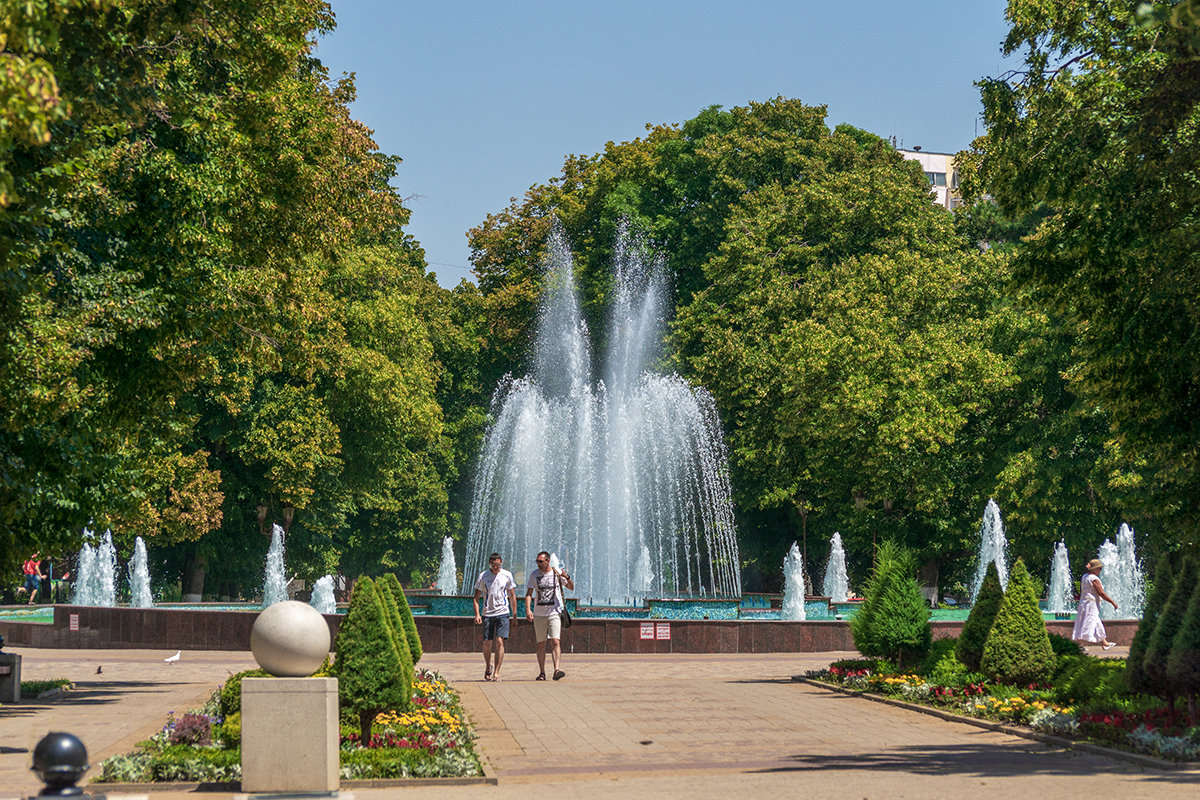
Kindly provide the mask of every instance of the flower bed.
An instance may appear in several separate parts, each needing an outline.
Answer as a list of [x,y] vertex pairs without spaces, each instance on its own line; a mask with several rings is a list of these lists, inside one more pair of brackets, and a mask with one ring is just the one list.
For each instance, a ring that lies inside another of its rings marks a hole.
[[[475,777],[483,774],[474,745],[474,737],[457,695],[437,672],[422,669],[417,671],[413,689],[413,709],[407,712],[387,711],[376,716],[369,745],[362,747],[356,718],[343,719],[340,732],[340,774],[343,779],[430,777]],[[236,675],[202,707],[177,718],[171,710],[162,729],[149,739],[139,743],[134,753],[108,758],[101,764],[99,782],[235,782],[241,780],[240,711],[232,711],[229,704],[236,684],[243,675]]]
[[[1156,698],[1124,692],[1093,690],[1097,693],[1079,702],[1063,693],[1075,687],[1073,683],[1058,686],[1047,684],[1016,687],[992,683],[962,670],[947,670],[955,679],[943,684],[917,671],[899,672],[887,662],[875,660],[838,661],[828,669],[807,673],[811,679],[869,693],[900,698],[908,702],[946,709],[960,714],[1026,726],[1043,733],[1077,739],[1176,761],[1200,760],[1200,726],[1188,728],[1186,711],[1168,709]],[[1118,673],[1122,662],[1107,659],[1101,663],[1084,655],[1063,660],[1059,673],[1065,680],[1084,671]],[[946,660],[954,661],[952,654],[939,661],[934,671],[945,671]],[[1107,686],[1101,677],[1091,683]],[[1079,691],[1087,691],[1080,680]]]

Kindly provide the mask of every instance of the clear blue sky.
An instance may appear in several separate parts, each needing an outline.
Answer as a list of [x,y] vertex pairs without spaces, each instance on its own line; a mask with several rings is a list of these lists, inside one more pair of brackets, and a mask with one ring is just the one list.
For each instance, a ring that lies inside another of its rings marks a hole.
[[628,141],[643,135],[645,124],[683,122],[713,103],[728,108],[780,95],[827,107],[830,126],[845,122],[929,151],[956,152],[976,135],[980,102],[973,80],[1003,71],[1000,44],[1006,33],[1003,0],[862,0],[853,3],[749,0],[558,0],[554,2],[401,2],[397,0],[333,0],[338,29],[320,42],[317,54],[335,75],[355,72],[358,95],[353,114],[373,130],[380,149],[403,158],[395,184],[413,212],[409,232],[424,246],[429,263],[444,287],[470,277],[466,231],[533,185],[559,174],[565,155],[598,153],[608,141]]

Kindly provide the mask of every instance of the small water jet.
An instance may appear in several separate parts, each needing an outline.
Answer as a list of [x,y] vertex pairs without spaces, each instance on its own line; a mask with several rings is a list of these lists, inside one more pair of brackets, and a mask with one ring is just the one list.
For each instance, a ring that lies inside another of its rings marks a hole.
[[835,532],[831,538],[830,553],[826,567],[823,585],[823,592],[834,603],[847,603],[849,588],[843,543],[839,532]]
[[453,538],[447,535],[443,541],[442,551],[437,580],[437,589],[443,595],[456,595],[458,588],[457,571],[453,546]]
[[803,558],[798,544],[794,542],[784,561],[785,590],[780,615],[780,620],[801,621],[806,621],[804,571]]
[[130,588],[130,606],[137,608],[149,608],[153,606],[148,565],[148,559],[145,544],[141,536],[136,537],[134,554],[127,566],[128,579]]
[[1102,603],[1100,615],[1105,619],[1140,619],[1144,611],[1145,593],[1144,573],[1136,554],[1133,530],[1125,523],[1120,523],[1116,545],[1106,539],[1099,549],[1098,557],[1104,564],[1101,581],[1106,593],[1119,605],[1116,610],[1106,603]]
[[1075,610],[1073,575],[1071,569],[1067,549],[1063,540],[1055,545],[1052,559],[1049,584],[1047,595],[1047,611],[1058,614],[1064,614]]
[[[110,607],[116,606],[116,585],[117,563],[116,551],[112,541],[111,531],[106,531],[102,541],[98,545],[94,546],[85,541],[79,552],[76,567],[76,580],[72,603],[76,605]],[[94,539],[94,533],[86,528],[84,534],[85,539]]]
[[979,554],[975,574],[970,593],[970,601],[973,606],[986,574],[988,564],[995,563],[997,568],[1001,587],[1006,589],[1008,576],[1007,557],[1007,544],[998,506],[993,499],[989,499],[986,505],[980,528]]
[[274,604],[288,599],[287,592],[287,581],[284,569],[284,538],[285,532],[281,526],[273,524],[271,541],[266,558],[264,578],[264,595],[262,607],[266,608]]
[[334,577],[327,574],[317,580],[314,584],[309,604],[322,614],[337,614],[337,609],[334,588]]

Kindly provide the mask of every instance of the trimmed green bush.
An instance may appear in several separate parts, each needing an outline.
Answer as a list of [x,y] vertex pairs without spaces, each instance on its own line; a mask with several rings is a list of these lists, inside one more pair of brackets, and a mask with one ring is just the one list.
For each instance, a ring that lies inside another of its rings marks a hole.
[[1165,698],[1173,707],[1175,698],[1181,693],[1180,688],[1169,678],[1168,661],[1177,632],[1181,629],[1194,586],[1200,572],[1195,558],[1189,556],[1184,558],[1169,596],[1160,613],[1148,641],[1142,663],[1143,676],[1148,685],[1149,693]]
[[222,746],[226,749],[239,749],[241,741],[241,716],[239,711],[225,717],[219,727],[218,735],[221,741]]
[[411,655],[411,648],[408,642],[408,634],[403,622],[399,606],[395,599],[390,583],[395,580],[393,575],[391,582],[386,575],[375,581],[375,586],[385,611],[385,618],[389,631],[393,636],[401,663],[401,674],[398,678],[411,688],[414,678],[414,667]]
[[1084,654],[1083,648],[1076,642],[1066,637],[1052,633],[1048,633],[1048,638],[1055,656],[1060,659],[1065,656],[1080,656]]
[[372,580],[364,576],[356,581],[347,614],[341,625],[335,645],[336,658],[333,666],[339,682],[339,697],[342,707],[358,714],[361,742],[370,742],[372,725],[375,716],[386,709],[407,710],[411,703],[411,683],[406,685],[403,679],[404,671],[395,636],[390,629],[384,604]]
[[1175,636],[1167,661],[1167,675],[1170,682],[1187,696],[1190,725],[1199,725],[1196,696],[1200,689],[1200,589],[1193,584],[1189,601],[1180,627]]
[[870,605],[867,621],[855,625],[864,608],[852,619],[851,624],[856,648],[865,655],[892,657],[901,668],[906,661],[918,660],[926,654],[931,644],[930,613],[915,576],[915,564],[910,554],[889,541],[880,547],[876,572],[869,583],[865,603]]
[[995,563],[991,561],[988,565],[979,593],[957,640],[956,655],[959,661],[973,671],[978,672],[985,644],[1004,595]]
[[1099,700],[1110,700],[1130,695],[1124,674],[1126,666],[1118,659],[1101,659],[1085,655],[1075,656],[1064,656],[1060,661],[1060,666],[1053,679],[1055,702],[1062,704],[1084,704]]
[[241,684],[243,679],[249,677],[270,677],[269,673],[261,669],[253,669],[236,673],[227,678],[219,692],[219,712],[222,718],[227,718],[240,712],[241,694]]
[[987,638],[980,664],[980,671],[995,681],[1014,685],[1045,682],[1054,674],[1056,659],[1046,631],[1044,622],[1028,572],[1022,559],[1018,559],[1009,577],[1008,586]]
[[411,661],[414,666],[419,662],[423,654],[423,650],[413,615],[402,586],[394,574],[388,573],[384,577],[404,627],[406,639],[411,656]]

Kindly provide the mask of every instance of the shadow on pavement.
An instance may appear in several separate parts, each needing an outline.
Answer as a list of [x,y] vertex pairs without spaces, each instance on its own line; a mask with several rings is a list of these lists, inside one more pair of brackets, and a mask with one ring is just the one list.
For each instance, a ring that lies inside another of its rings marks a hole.
[[878,771],[930,776],[949,775],[995,778],[1027,776],[1031,774],[1065,776],[1093,776],[1099,774],[1110,774],[1115,777],[1124,774],[1150,777],[1161,782],[1181,784],[1200,783],[1200,776],[1190,772],[1156,771],[1114,761],[1089,754],[1076,754],[1049,747],[1040,750],[1034,745],[999,746],[980,745],[945,747],[918,746],[893,748],[888,752],[871,752],[831,755],[797,754],[783,758],[795,765],[755,770],[761,773],[818,771]]

